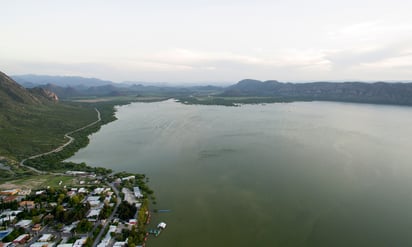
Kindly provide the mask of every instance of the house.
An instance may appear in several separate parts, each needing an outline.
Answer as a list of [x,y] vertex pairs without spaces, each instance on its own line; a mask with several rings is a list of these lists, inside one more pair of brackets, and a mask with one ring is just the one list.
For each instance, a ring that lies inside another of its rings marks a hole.
[[97,188],[95,189],[94,190],[94,194],[99,194],[107,192],[111,190],[110,188]]
[[139,199],[143,197],[143,194],[141,192],[139,187],[134,187],[133,190],[134,188],[134,193],[135,197]]
[[25,244],[27,241],[28,240],[30,239],[30,235],[28,234],[23,234],[19,236],[14,240],[13,241],[14,244]]
[[12,196],[18,194],[18,192],[21,190],[15,189],[9,189],[11,190],[6,190],[0,191],[0,195]]
[[34,201],[21,201],[19,204],[20,207],[29,208],[27,209],[32,209],[36,206],[35,205]]
[[7,196],[3,198],[3,202],[5,203],[14,202],[12,201],[17,201],[18,197],[13,195],[9,195],[11,196]]
[[58,247],[73,247],[73,244],[67,243],[63,244],[60,244],[56,246]]
[[126,246],[127,242],[115,242],[113,246],[114,247],[122,247]]
[[37,242],[48,242],[53,239],[53,235],[51,234],[43,234],[41,238],[37,240],[39,241]]
[[93,209],[94,208],[101,206],[102,203],[100,201],[100,196],[89,196],[88,198],[87,196],[87,201]]
[[87,199],[88,202],[95,201],[99,201],[100,200],[100,196],[88,196]]
[[63,228],[62,232],[68,234],[66,233],[70,233],[72,230],[73,229],[75,228],[77,224],[75,223],[70,224],[72,225],[67,225]]
[[72,191],[68,191],[67,194],[67,196],[72,197],[75,195],[76,195],[76,191],[70,190]]
[[99,215],[101,211],[101,209],[92,209],[89,211],[89,215],[88,213],[87,217],[89,220],[90,221],[95,221]]
[[36,224],[32,227],[32,231],[37,232],[41,230],[41,224]]
[[49,242],[36,242],[32,244],[31,243],[30,247],[54,247],[55,245],[55,243],[51,242],[53,243]]
[[86,243],[87,239],[85,236],[84,238],[83,238],[76,240],[76,241],[73,245],[73,247],[81,247]]
[[135,179],[135,176],[130,176],[122,178],[122,181],[127,181],[128,180]]
[[0,215],[0,224],[4,223],[2,222],[7,222],[7,221],[11,222],[16,218],[16,214],[17,215],[23,211],[13,211],[7,210],[3,212]]
[[25,196],[30,195],[31,191],[31,189],[23,189],[25,190],[20,190],[18,193],[18,195]]
[[29,226],[32,224],[32,220],[20,220],[15,226],[25,228],[31,227]]
[[79,188],[78,191],[78,193],[86,193],[89,191],[85,188]]
[[80,176],[84,176],[88,174],[87,172],[81,171],[67,171],[66,173],[67,175]]

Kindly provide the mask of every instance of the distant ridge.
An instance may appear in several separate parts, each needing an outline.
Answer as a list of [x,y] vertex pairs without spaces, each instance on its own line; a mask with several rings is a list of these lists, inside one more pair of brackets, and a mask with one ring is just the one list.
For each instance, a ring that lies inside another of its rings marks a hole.
[[76,86],[91,87],[95,87],[99,86],[115,84],[115,83],[111,81],[94,78],[88,78],[77,76],[60,76],[40,75],[36,75],[29,74],[25,75],[19,75],[11,76],[14,80],[23,86],[28,88],[33,87],[40,85],[51,84],[62,87],[72,87]]
[[397,83],[377,82],[373,83],[357,82],[344,82],[340,83],[334,82],[291,83],[283,83],[276,81],[261,81],[250,79],[246,79],[238,82],[237,84],[227,87],[221,95],[227,97],[270,97],[288,100],[323,100],[334,101],[355,102],[370,103],[389,104],[412,105],[412,83]]
[[[38,87],[47,90],[39,96],[52,96],[47,91],[55,92],[61,99],[68,99],[78,97],[130,96],[137,97],[150,96],[183,98],[185,102],[192,102],[194,97],[212,96],[221,100],[204,100],[195,103],[206,104],[218,104],[222,101],[238,102],[234,97],[253,97],[257,99],[241,101],[244,102],[270,102],[311,101],[315,100],[326,101],[334,101],[383,104],[412,105],[412,83],[408,82],[329,82],[287,83],[274,80],[262,81],[251,79],[244,79],[233,85],[227,87],[207,86],[191,86],[187,87],[181,86],[148,85],[116,83],[110,81],[93,78],[86,78],[75,76],[55,76],[24,75],[13,77],[25,87]],[[13,90],[9,94],[22,102],[35,102],[39,95],[39,90],[28,89],[34,94],[23,96],[25,93],[17,94],[22,96],[13,96]],[[8,77],[8,81],[13,80]],[[49,97],[51,99],[56,97]]]

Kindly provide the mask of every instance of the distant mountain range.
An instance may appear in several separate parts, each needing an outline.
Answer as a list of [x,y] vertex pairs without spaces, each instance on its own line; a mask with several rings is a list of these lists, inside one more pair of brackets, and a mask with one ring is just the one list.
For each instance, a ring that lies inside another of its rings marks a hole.
[[234,85],[227,87],[221,95],[225,97],[270,97],[288,100],[311,100],[334,101],[353,102],[370,103],[389,104],[412,105],[412,83],[397,83],[377,82],[373,83],[355,82],[343,82],[339,83],[333,82],[292,83],[283,83],[276,81],[260,81],[251,79],[247,79],[241,81]]
[[82,97],[97,96],[95,97],[131,95],[140,96],[167,96],[172,97],[185,96],[198,93],[206,94],[211,93],[222,92],[223,88],[215,86],[194,86],[186,87],[178,86],[152,85],[144,85],[132,82],[116,83],[110,81],[93,78],[87,78],[75,76],[57,76],[35,75],[17,75],[12,77],[25,88],[41,88],[55,92],[59,97],[64,99],[78,97]]
[[33,75],[29,74],[27,75],[19,75],[11,76],[14,80],[24,87],[29,88],[35,87],[40,85],[51,84],[62,87],[93,87],[114,84],[114,82],[106,80],[103,80],[95,78],[88,78],[76,76],[60,76],[38,75]]
[[412,105],[412,83],[398,82],[376,82],[372,83],[360,82],[321,82],[299,83],[284,83],[273,80],[267,81],[261,81],[250,79],[242,80],[235,84],[227,87],[207,86],[192,86],[188,87],[180,86],[149,85],[135,84],[130,82],[121,84],[110,81],[93,78],[88,78],[68,76],[51,76],[23,75],[12,77],[22,85],[29,88],[37,87],[56,94],[59,98],[67,98],[97,96],[95,97],[128,95],[139,96],[151,96],[184,97],[209,96],[225,98],[244,97],[270,98],[269,102],[278,101],[298,101],[302,100],[309,101],[315,100],[353,102],[407,105]]

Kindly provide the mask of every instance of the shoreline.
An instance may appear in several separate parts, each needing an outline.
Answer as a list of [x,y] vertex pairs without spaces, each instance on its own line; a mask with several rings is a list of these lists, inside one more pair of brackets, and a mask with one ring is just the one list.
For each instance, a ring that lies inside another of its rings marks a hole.
[[[113,225],[115,218],[118,221],[117,213],[121,214],[121,210],[118,210],[120,205],[126,203],[122,195],[117,189],[124,188],[128,186],[138,186],[143,193],[140,199],[136,198],[136,207],[139,203],[135,216],[138,223],[135,228],[130,231],[130,236],[134,236],[133,241],[135,245],[141,244],[145,245],[147,241],[147,223],[150,222],[150,211],[149,204],[156,205],[156,200],[153,195],[155,193],[147,185],[149,179],[143,180],[147,176],[138,173],[114,172],[110,169],[96,166],[94,167],[89,166],[84,163],[78,164],[80,168],[84,168],[87,172],[80,172],[76,171],[72,174],[67,173],[71,169],[61,166],[56,169],[41,170],[41,168],[31,166],[24,163],[31,163],[32,160],[45,160],[55,157],[59,157],[58,164],[77,164],[72,162],[65,162],[64,160],[74,155],[74,153],[89,144],[89,135],[97,132],[105,124],[116,120],[115,114],[117,107],[125,104],[111,104],[111,108],[110,112],[113,118],[102,120],[101,112],[95,107],[97,115],[97,120],[79,128],[65,133],[64,137],[69,139],[67,142],[50,151],[44,153],[33,155],[20,161],[19,166],[36,173],[31,175],[26,175],[23,177],[0,181],[1,185],[9,185],[18,190],[26,189],[26,181],[31,179],[38,181],[40,177],[45,179],[48,175],[51,178],[61,180],[57,185],[52,186],[51,181],[46,179],[43,183],[48,185],[38,186],[37,189],[43,189],[47,191],[50,189],[63,189],[62,179],[64,182],[64,190],[68,192],[70,187],[75,187],[82,186],[82,183],[72,183],[75,181],[80,182],[84,176],[99,180],[111,188],[115,193],[117,198],[110,217],[103,223],[96,223],[93,231],[93,237],[88,233],[87,241],[93,241],[91,247],[97,246],[100,242],[104,233],[107,232],[109,226]],[[83,146],[75,145],[79,139],[86,139],[87,143]],[[136,178],[126,182],[123,177],[128,174]],[[72,153],[67,157],[59,155],[61,152],[66,153],[68,148]],[[123,182],[119,183],[112,179],[117,177]],[[71,184],[66,190],[66,183],[71,179]],[[101,229],[96,238],[95,234],[97,229]],[[86,189],[93,185],[87,184]],[[31,189],[35,189],[35,187],[27,186]],[[66,173],[59,173],[64,170]],[[90,168],[93,172],[89,173]],[[129,104],[133,102],[125,102]],[[67,181],[62,178],[67,178]]]

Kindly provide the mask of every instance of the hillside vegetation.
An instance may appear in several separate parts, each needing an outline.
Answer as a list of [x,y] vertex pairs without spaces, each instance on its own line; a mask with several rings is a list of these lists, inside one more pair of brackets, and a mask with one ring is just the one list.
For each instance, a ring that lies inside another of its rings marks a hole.
[[35,167],[45,170],[59,170],[76,167],[81,168],[86,168],[84,164],[63,164],[62,160],[69,157],[80,148],[86,146],[89,140],[87,136],[96,131],[104,124],[114,120],[114,105],[124,104],[130,102],[130,98],[126,101],[122,100],[84,103],[78,102],[59,102],[57,97],[54,93],[42,88],[25,89],[18,84],[5,74],[0,72],[0,163],[9,165],[12,169],[1,170],[1,177],[6,178],[10,175],[18,176],[30,173],[31,172],[15,166],[21,160],[30,156],[50,151],[69,141],[63,136],[68,132],[72,131],[96,121],[97,117],[95,108],[100,111],[102,121],[95,125],[73,134],[75,140],[61,152],[48,155],[36,160],[30,160]]

